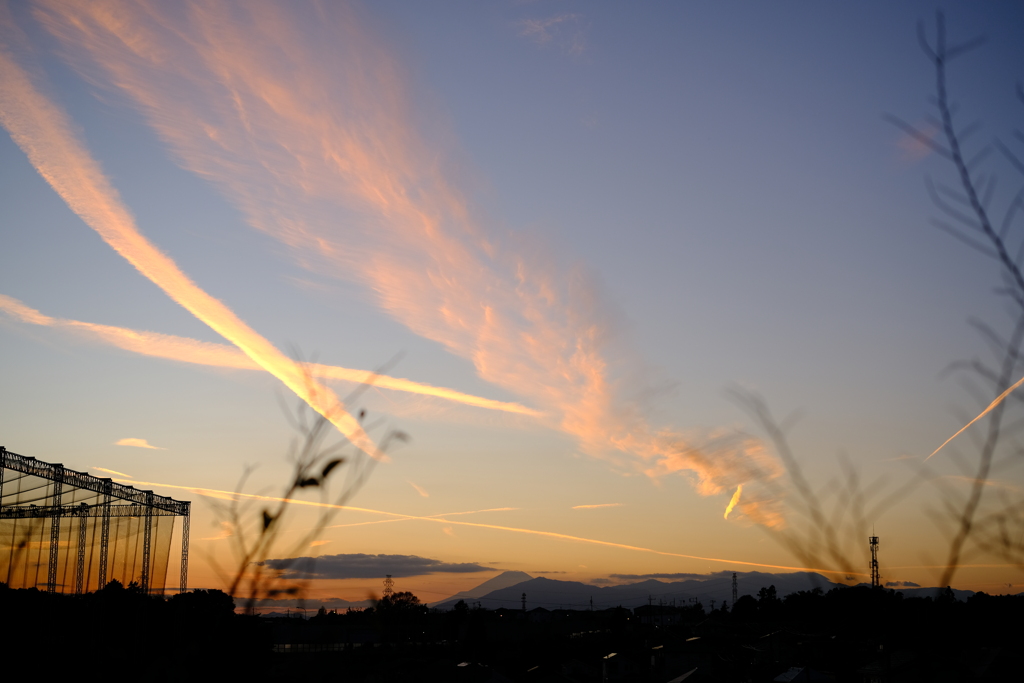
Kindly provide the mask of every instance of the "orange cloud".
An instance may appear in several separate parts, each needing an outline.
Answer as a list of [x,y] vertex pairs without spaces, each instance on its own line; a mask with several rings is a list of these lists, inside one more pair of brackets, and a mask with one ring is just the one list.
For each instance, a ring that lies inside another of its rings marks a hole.
[[[576,438],[582,451],[656,477],[683,472],[702,495],[713,495],[777,475],[780,469],[770,454],[746,445],[742,448],[653,427],[627,396],[632,376],[633,358],[615,345],[615,324],[584,271],[557,263],[547,246],[489,230],[459,190],[443,151],[427,143],[447,137],[425,129],[402,69],[382,37],[373,34],[351,6],[331,2],[310,13],[295,4],[280,5],[267,0],[183,2],[175,5],[119,0],[91,3],[39,0],[35,16],[61,44],[72,63],[94,82],[126,94],[183,166],[214,184],[242,211],[250,225],[288,245],[299,265],[327,277],[347,277],[362,285],[382,310],[414,332],[472,363],[480,377],[519,396],[542,412],[546,423]],[[573,22],[561,20],[526,27],[538,36]]]
[[162,450],[167,450],[165,448],[154,446],[148,443],[146,439],[138,438],[123,438],[114,443],[114,445],[135,447],[147,449]]
[[[139,354],[195,364],[234,369],[261,370],[251,359],[235,347],[169,335],[58,318],[47,316],[10,297],[0,294],[0,310],[21,322],[65,329]],[[516,403],[498,401],[468,394],[454,390],[366,371],[318,364],[306,364],[306,369],[316,378],[371,384],[375,387],[434,397],[476,407],[536,417],[541,416],[539,412]]]
[[410,480],[408,483],[413,487],[420,496],[425,498],[429,497],[429,493],[419,486]]
[[618,507],[624,505],[620,503],[607,503],[606,504],[602,504],[582,505],[574,506],[571,508],[575,510],[582,509],[593,509],[597,508]]

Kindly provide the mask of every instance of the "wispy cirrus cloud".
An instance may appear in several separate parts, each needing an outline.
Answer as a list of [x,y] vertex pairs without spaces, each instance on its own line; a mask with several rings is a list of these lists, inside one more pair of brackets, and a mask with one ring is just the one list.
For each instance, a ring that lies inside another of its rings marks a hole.
[[564,13],[544,18],[528,18],[519,22],[520,35],[529,39],[539,45],[557,44],[571,54],[578,55],[583,53],[586,48],[585,36],[581,23],[582,16],[572,13]]
[[612,507],[620,507],[624,504],[620,503],[605,503],[603,504],[594,504],[573,506],[572,509],[576,510],[585,509],[607,508]]
[[[184,167],[215,184],[243,213],[253,227],[287,244],[301,266],[327,277],[348,277],[361,284],[382,310],[414,332],[472,363],[480,377],[517,395],[541,411],[547,424],[576,438],[582,451],[657,478],[678,472],[691,478],[701,495],[715,495],[747,483],[741,512],[762,523],[779,524],[781,517],[767,495],[754,495],[753,482],[782,472],[775,459],[754,440],[653,427],[627,395],[636,378],[634,357],[617,344],[613,314],[584,270],[560,266],[547,248],[516,235],[495,232],[476,214],[433,141],[445,136],[425,136],[402,68],[382,38],[373,34],[351,7],[336,2],[316,8],[258,0],[250,2],[185,2],[172,6],[121,0],[93,3],[39,0],[34,15],[60,43],[73,64],[93,82],[127,95]],[[527,38],[554,43],[579,17],[562,15],[522,25]]]
[[155,446],[148,443],[146,439],[140,438],[129,437],[127,438],[123,438],[115,442],[114,445],[125,446],[156,450],[167,450],[166,448]]

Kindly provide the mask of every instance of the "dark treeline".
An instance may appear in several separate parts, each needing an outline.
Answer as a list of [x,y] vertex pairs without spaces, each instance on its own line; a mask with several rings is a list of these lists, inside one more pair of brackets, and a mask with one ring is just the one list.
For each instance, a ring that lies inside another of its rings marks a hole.
[[771,586],[712,611],[699,603],[676,606],[653,603],[633,610],[484,610],[460,603],[450,612],[429,611],[410,593],[398,593],[370,609],[337,613],[322,609],[306,620],[236,614],[230,597],[219,591],[196,591],[163,599],[115,584],[95,593],[79,596],[7,589],[0,584],[0,611],[9,652],[31,658],[62,673],[79,673],[91,666],[137,667],[146,680],[165,680],[200,673],[262,676],[291,681],[324,675],[343,681],[654,681],[666,683],[690,672],[685,681],[1012,681],[1024,667],[1024,597],[978,594],[958,602],[947,589],[930,598],[906,598],[900,593],[861,586],[799,592],[780,598]]
[[227,675],[243,669],[254,670],[260,656],[271,649],[269,635],[256,621],[237,618],[233,598],[219,590],[197,590],[165,598],[144,594],[134,582],[127,587],[114,580],[101,590],[81,595],[67,595],[31,589],[11,589],[0,582],[0,624],[9,671],[15,671],[18,658],[24,662],[22,669],[49,680],[65,674],[84,680],[105,677],[168,681],[210,673]]

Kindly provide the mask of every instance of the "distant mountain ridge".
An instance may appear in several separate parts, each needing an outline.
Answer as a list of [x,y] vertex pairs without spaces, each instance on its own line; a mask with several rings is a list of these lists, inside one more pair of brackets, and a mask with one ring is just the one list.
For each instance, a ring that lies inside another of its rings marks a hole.
[[[517,609],[522,607],[522,595],[526,593],[526,606],[528,610],[538,607],[549,609],[604,609],[618,606],[633,608],[650,603],[684,605],[699,601],[706,609],[732,601],[732,571],[711,573],[704,578],[692,578],[680,581],[666,581],[651,579],[628,584],[603,586],[539,577],[509,583],[519,575],[528,576],[522,572],[506,572],[470,590],[433,604],[438,609],[452,609],[459,599],[478,602],[486,609],[508,608]],[[827,591],[840,585],[815,572],[796,572],[781,574],[758,572],[737,572],[737,594],[755,596],[762,587],[775,586],[777,595],[781,598],[791,593],[818,588]],[[934,595],[938,588],[898,588],[906,597],[922,597]],[[953,589],[955,597],[962,601],[973,595],[973,591]],[[496,588],[494,582],[505,584]]]
[[451,606],[443,608],[449,609],[460,600],[475,600],[495,591],[507,588],[511,586],[530,581],[534,577],[522,571],[505,571],[469,590],[460,592],[455,595],[445,599],[439,603],[431,605],[435,607],[451,602]]

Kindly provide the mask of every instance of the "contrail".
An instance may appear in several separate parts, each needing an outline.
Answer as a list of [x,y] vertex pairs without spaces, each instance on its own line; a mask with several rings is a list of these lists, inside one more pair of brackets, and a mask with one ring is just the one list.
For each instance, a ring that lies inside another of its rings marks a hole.
[[728,504],[724,514],[724,519],[728,519],[729,514],[730,514],[737,504],[739,502],[742,490],[742,484],[739,484],[729,503]]
[[944,442],[929,455],[925,460],[925,462],[940,451],[949,443],[966,430],[990,412],[1007,398],[1007,397],[1024,384],[1024,377],[1023,377],[1003,392],[995,399],[978,415]]
[[[503,531],[515,533],[535,535],[559,540],[591,544],[665,556],[727,564],[799,571],[812,571],[826,574],[864,576],[868,574],[817,568],[780,565],[676,553],[637,546],[552,532],[499,525],[452,520],[439,516],[426,516],[410,515],[353,506],[299,500],[194,487],[133,480],[123,480],[129,484],[135,486],[153,486],[185,490],[201,495],[209,495],[220,498],[231,497],[239,497],[277,502],[286,502],[304,506],[323,507],[385,515],[396,519],[382,521],[397,521],[412,520]],[[472,513],[449,513],[449,516]]]
[[276,377],[345,435],[355,446],[377,458],[382,457],[375,444],[330,389],[320,384],[240,319],[226,306],[193,283],[170,258],[161,252],[140,233],[133,218],[95,160],[78,140],[64,112],[37,90],[28,74],[0,49],[0,121],[40,174],[74,212],[116,251],[171,298],[236,346],[257,365]]
[[[465,515],[502,511],[514,511],[520,509],[513,507],[505,507],[503,508],[495,508],[478,510],[444,513],[426,516],[423,518],[439,518],[443,517]],[[344,528],[368,525],[410,521],[406,519],[389,519],[385,520],[379,520],[363,522],[331,525],[324,528]]]
[[[68,329],[97,339],[123,349],[144,355],[194,364],[233,369],[262,370],[259,366],[234,346],[199,341],[194,339],[157,333],[51,317],[27,306],[14,298],[0,294],[0,309],[24,323]],[[499,401],[463,393],[455,390],[366,371],[319,364],[308,364],[305,366],[314,377],[372,385],[376,387],[439,398],[475,407],[537,417],[542,416],[540,412],[517,403]]]

